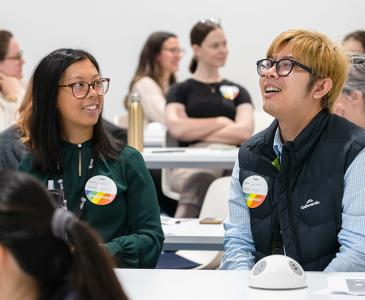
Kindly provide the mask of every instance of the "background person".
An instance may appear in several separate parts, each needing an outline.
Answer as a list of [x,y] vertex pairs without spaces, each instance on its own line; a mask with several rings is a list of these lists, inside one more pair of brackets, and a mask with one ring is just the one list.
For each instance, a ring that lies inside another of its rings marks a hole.
[[22,100],[25,90],[26,83],[22,80],[23,76],[23,72],[22,68],[25,61],[24,60],[18,43],[13,36],[12,33],[6,30],[0,30],[0,132],[14,123],[16,116],[16,112]]
[[365,55],[357,55],[352,57],[352,64],[351,64],[347,79],[341,93],[337,98],[334,104],[332,111],[336,114],[349,120],[350,121],[363,128],[365,128],[365,97],[364,99],[365,91]]
[[[175,74],[178,70],[179,64],[183,51],[180,46],[179,41],[176,35],[172,33],[163,31],[159,31],[151,34],[146,41],[140,54],[137,69],[130,83],[128,94],[125,99],[125,107],[127,107],[128,96],[132,93],[137,93],[140,97],[143,108],[145,125],[155,121],[165,126],[165,119],[166,95],[167,91],[172,84],[176,82],[176,78]],[[156,189],[159,203],[161,210],[171,216],[174,215],[176,208],[176,202],[163,194],[161,187],[161,170],[150,170]],[[119,124],[127,128],[127,124]]]
[[57,49],[43,58],[34,71],[32,86],[32,113],[29,123],[29,140],[28,145],[30,153],[22,160],[19,170],[33,174],[61,197],[62,205],[94,228],[101,236],[104,242],[103,246],[115,257],[119,267],[146,268],[153,268],[160,254],[164,237],[162,232],[158,207],[153,183],[140,153],[131,147],[122,145],[108,135],[103,128],[102,115],[104,96],[108,89],[110,79],[101,77],[99,66],[94,57],[86,51],[75,49]]
[[364,130],[344,119],[330,113],[334,101],[340,92],[345,81],[348,69],[348,57],[324,35],[306,30],[287,30],[274,39],[267,52],[266,58],[257,61],[257,70],[260,77],[259,82],[263,100],[263,109],[277,119],[266,129],[241,146],[236,164],[233,171],[229,204],[229,217],[225,223],[225,250],[221,265],[221,269],[251,269],[255,262],[266,256],[273,254],[284,254],[298,261],[305,271],[347,272],[365,270],[365,236],[364,232],[365,212],[364,198],[365,194],[365,135]]
[[175,75],[178,69],[179,64],[183,51],[180,46],[177,36],[170,32],[159,31],[151,34],[148,38],[144,45],[139,58],[137,69],[130,84],[128,95],[132,93],[137,93],[141,98],[141,102],[143,106],[145,120],[147,123],[154,122],[165,124],[165,118],[166,94],[170,86],[177,81]]
[[343,46],[345,51],[360,54],[364,54],[365,52],[365,31],[359,30],[347,34],[343,40]]
[[[194,25],[190,34],[190,38],[194,56],[189,69],[193,74],[192,78],[172,86],[167,95],[166,122],[169,133],[179,141],[180,146],[203,147],[218,143],[232,145],[239,145],[250,137],[253,131],[253,108],[249,94],[242,86],[221,77],[218,70],[225,65],[228,52],[227,43],[224,32],[219,23],[212,20],[203,20]],[[223,170],[187,169],[177,169],[172,171],[170,178],[171,189],[181,195],[175,217],[198,217],[206,191],[213,180],[223,175]]]
[[66,299],[70,300],[115,299],[127,299],[113,271],[114,264],[99,245],[100,241],[97,237],[83,222],[79,221],[71,214],[62,208],[55,209],[54,203],[47,192],[37,181],[27,174],[6,171],[0,173],[0,188],[2,192],[0,196],[0,283],[1,299]]

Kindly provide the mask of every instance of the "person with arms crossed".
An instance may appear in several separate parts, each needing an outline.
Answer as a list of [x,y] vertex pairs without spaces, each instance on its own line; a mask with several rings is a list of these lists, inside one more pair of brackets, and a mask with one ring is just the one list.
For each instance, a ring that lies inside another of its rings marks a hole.
[[104,103],[104,96],[108,90],[110,80],[101,76],[98,63],[90,53],[77,49],[58,49],[45,56],[36,67],[32,79],[32,113],[29,123],[29,140],[27,144],[30,153],[23,158],[18,169],[33,174],[52,190],[54,194],[59,196],[60,204],[77,215],[99,233],[104,241],[103,247],[115,257],[119,267],[146,268],[153,268],[160,254],[164,238],[162,230],[154,185],[141,155],[138,151],[111,138],[104,130],[102,119],[102,111]]
[[224,255],[221,265],[221,269],[251,269],[255,262],[266,256],[273,254],[284,254],[298,261],[305,271],[365,271],[365,205],[364,201],[365,195],[365,134],[363,129],[344,119],[329,112],[345,81],[348,68],[348,59],[341,49],[320,33],[304,30],[288,30],[275,38],[268,50],[265,58],[257,61],[257,68],[264,110],[276,118],[269,127],[242,145],[233,171],[229,204],[229,217],[225,223]]
[[[179,140],[179,146],[200,148],[215,147],[227,148],[227,145],[234,147],[247,140],[253,132],[253,107],[250,96],[246,89],[238,84],[221,77],[219,69],[225,65],[228,53],[227,41],[223,30],[219,22],[213,19],[203,19],[195,24],[190,33],[190,39],[194,55],[190,65],[190,71],[194,76],[181,83],[177,83],[171,87],[167,95],[166,122],[169,133],[175,138]],[[169,176],[171,190],[180,194],[178,205],[175,217],[198,217],[206,192],[211,182],[224,175],[224,170],[216,169],[174,169]]]

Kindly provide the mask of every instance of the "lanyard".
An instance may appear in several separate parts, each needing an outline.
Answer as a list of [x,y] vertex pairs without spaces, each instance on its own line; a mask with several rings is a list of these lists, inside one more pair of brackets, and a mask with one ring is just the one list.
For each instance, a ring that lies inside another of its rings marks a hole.
[[[65,199],[64,182],[64,174],[58,173],[58,175],[55,180],[48,180],[48,188],[49,192],[53,195],[57,203],[60,207],[62,207],[67,210],[68,208],[68,202],[66,198]],[[76,214],[77,218],[79,218],[80,219],[84,211],[85,205],[87,201],[86,194],[85,196],[85,191],[84,189],[84,194],[80,199],[80,205],[78,210]],[[86,185],[86,183],[92,176],[92,172],[95,164],[93,159],[95,158],[91,157],[88,168],[88,175],[84,185]],[[58,188],[54,188],[54,182],[56,182],[58,186]]]

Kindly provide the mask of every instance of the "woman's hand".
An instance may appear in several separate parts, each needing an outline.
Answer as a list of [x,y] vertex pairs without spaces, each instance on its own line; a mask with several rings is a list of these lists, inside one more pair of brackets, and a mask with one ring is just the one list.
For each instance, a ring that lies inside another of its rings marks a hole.
[[0,73],[0,89],[2,93],[7,100],[14,101],[16,100],[19,94],[20,89],[20,85],[18,79],[14,77],[10,76],[7,76],[2,73]]

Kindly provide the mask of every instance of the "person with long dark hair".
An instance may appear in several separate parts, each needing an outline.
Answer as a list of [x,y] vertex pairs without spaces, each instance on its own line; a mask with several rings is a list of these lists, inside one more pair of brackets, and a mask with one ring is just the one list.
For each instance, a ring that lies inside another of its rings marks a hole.
[[119,267],[154,268],[160,254],[164,237],[162,231],[156,194],[153,182],[141,155],[138,151],[111,138],[104,130],[102,120],[102,112],[104,101],[104,96],[108,90],[110,80],[101,76],[98,63],[90,53],[76,49],[58,49],[49,54],[40,61],[33,74],[32,91],[32,112],[29,122],[29,140],[27,144],[30,152],[20,163],[19,170],[33,174],[43,182],[59,199],[60,205],[73,212],[98,232],[104,241],[103,246],[115,257]]
[[0,299],[41,299],[54,300],[58,299],[69,300],[90,300],[109,299],[122,300],[127,299],[113,270],[114,265],[111,259],[99,245],[101,242],[97,236],[84,222],[76,220],[75,216],[62,208],[56,208],[54,201],[43,187],[31,175],[10,171],[2,171],[0,175],[0,245]]
[[26,83],[23,79],[23,66],[25,62],[23,58],[23,55],[19,45],[12,33],[6,30],[0,30],[0,132],[11,126],[15,122],[17,109],[18,109],[22,101],[25,91]]
[[[0,171],[5,170],[16,170],[22,160],[27,153],[26,144],[29,140],[29,127],[28,129],[29,122],[32,112],[32,79],[30,79],[22,102],[18,110],[16,123],[8,128],[0,132]],[[105,119],[103,119],[103,124],[106,131],[113,137],[124,142],[127,142],[127,131],[123,128],[118,127]]]
[[[165,120],[166,95],[170,86],[176,82],[176,78],[175,74],[178,69],[180,60],[182,56],[183,51],[180,46],[179,41],[176,35],[172,33],[164,31],[157,31],[149,35],[141,51],[136,71],[130,83],[128,93],[124,100],[126,109],[128,105],[128,96],[133,93],[137,93],[140,97],[144,113],[144,121],[145,125],[155,122],[165,125]],[[161,170],[150,170],[156,189],[161,210],[169,215],[174,215],[176,208],[176,202],[168,197],[162,192],[161,183]],[[126,127],[126,118],[119,118],[119,126]]]
[[[219,73],[219,69],[225,65],[228,53],[227,41],[220,23],[213,19],[204,19],[194,25],[190,34],[190,39],[194,55],[189,69],[194,76],[186,81],[173,85],[170,89],[167,96],[166,117],[166,123],[169,133],[179,140],[180,146],[189,147],[214,147],[216,143],[234,146],[239,145],[248,139],[253,131],[253,107],[250,96],[245,88],[238,84],[223,78]],[[176,169],[169,175],[171,190],[181,194],[175,217],[197,217],[202,206],[206,191],[213,180],[223,175],[223,170],[191,169]]]
[[178,69],[180,60],[183,52],[180,46],[177,36],[173,33],[162,31],[151,33],[146,41],[140,54],[137,68],[129,86],[129,93],[138,93],[140,97],[143,106],[145,119],[146,123],[153,122],[158,122],[165,125],[165,118],[166,94],[170,86],[176,82],[176,78],[175,74]]

